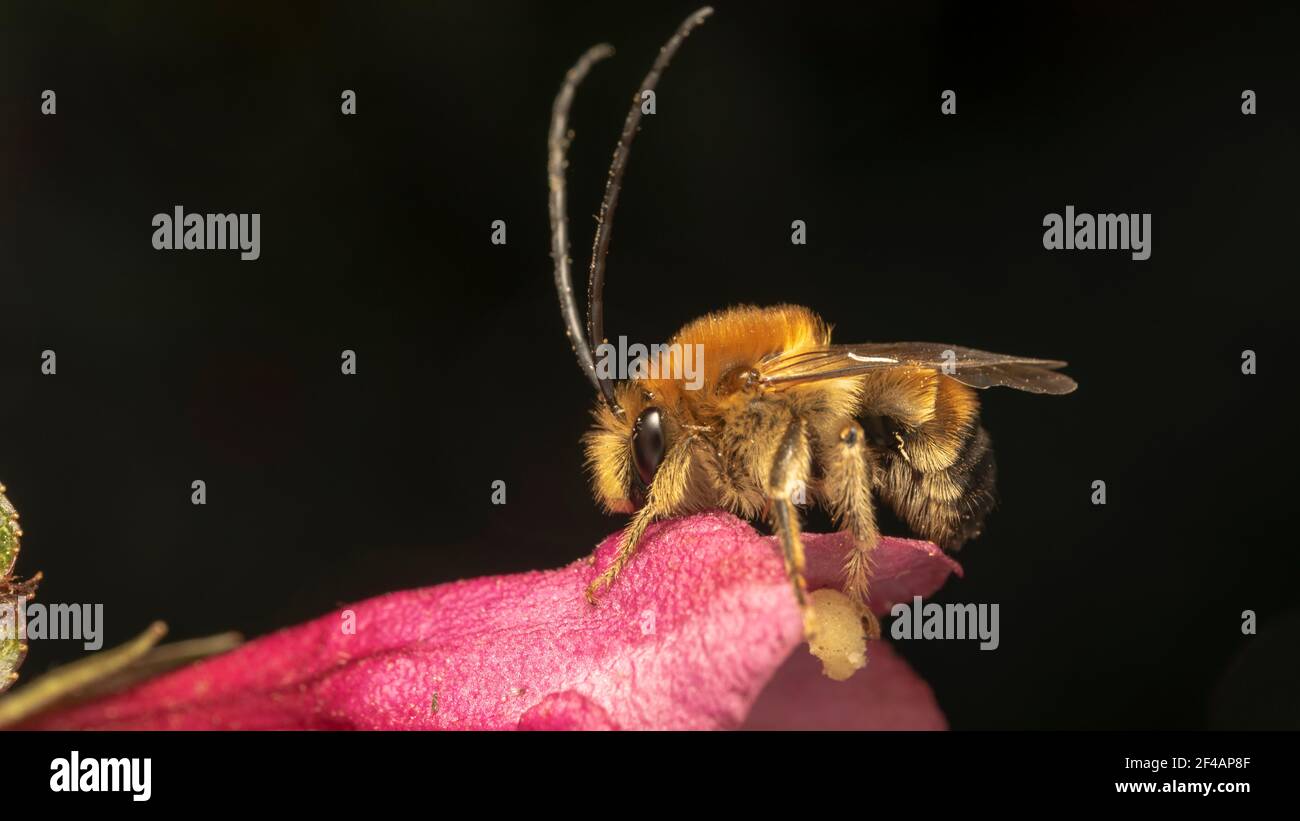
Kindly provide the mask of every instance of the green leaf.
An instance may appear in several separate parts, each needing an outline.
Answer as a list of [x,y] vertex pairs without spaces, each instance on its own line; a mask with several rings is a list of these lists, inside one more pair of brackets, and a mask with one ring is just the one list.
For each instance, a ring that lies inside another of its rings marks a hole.
[[4,494],[5,487],[0,484],[0,586],[8,580],[19,553],[19,539],[21,532],[17,523],[17,512]]
[[4,493],[5,487],[0,484],[0,694],[8,689],[18,678],[18,670],[26,656],[27,646],[23,636],[16,635],[19,622],[18,612],[35,593],[40,574],[25,582],[14,579],[12,573],[19,551],[22,532],[18,522],[18,514]]
[[26,643],[15,639],[0,640],[0,692],[7,690],[18,678],[17,670],[24,660],[26,653]]

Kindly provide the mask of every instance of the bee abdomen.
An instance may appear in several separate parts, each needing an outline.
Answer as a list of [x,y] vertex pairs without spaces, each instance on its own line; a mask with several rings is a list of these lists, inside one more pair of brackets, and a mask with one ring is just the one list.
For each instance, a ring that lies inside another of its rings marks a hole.
[[985,518],[996,502],[996,463],[990,437],[983,427],[977,425],[974,433],[964,445],[961,456],[947,472],[962,486],[963,490],[958,506],[958,524],[955,535],[947,544],[940,544],[947,549],[957,549],[966,541],[979,535]]
[[980,533],[986,516],[995,504],[996,464],[989,435],[981,425],[974,423],[967,428],[955,458],[946,468],[928,472],[917,469],[902,453],[907,449],[890,451],[881,491],[884,499],[899,517],[916,535],[934,542],[947,550],[955,550]]

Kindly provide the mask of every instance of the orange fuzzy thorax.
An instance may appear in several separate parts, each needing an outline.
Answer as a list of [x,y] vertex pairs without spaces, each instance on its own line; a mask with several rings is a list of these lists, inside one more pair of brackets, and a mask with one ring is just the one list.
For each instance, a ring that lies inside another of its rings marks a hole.
[[[735,369],[755,366],[765,357],[779,353],[794,353],[830,344],[831,329],[816,313],[802,306],[786,305],[762,307],[744,305],[712,313],[688,323],[669,341],[670,349],[657,362],[657,374],[670,375],[682,372],[677,357],[685,345],[700,346],[704,360],[695,364],[702,369],[704,384],[700,397],[712,397],[722,385],[723,378]],[[633,399],[629,394],[648,393],[660,404],[675,407],[694,398],[683,379],[662,376],[623,384],[619,399]]]

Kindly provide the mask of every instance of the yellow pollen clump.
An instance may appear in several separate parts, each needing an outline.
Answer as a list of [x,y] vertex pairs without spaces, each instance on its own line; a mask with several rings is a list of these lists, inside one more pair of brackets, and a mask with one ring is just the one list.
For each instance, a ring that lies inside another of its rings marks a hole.
[[824,587],[811,593],[809,605],[813,612],[815,631],[809,638],[810,652],[822,661],[824,674],[833,680],[844,681],[867,664],[866,633],[860,608],[846,595],[838,590]]

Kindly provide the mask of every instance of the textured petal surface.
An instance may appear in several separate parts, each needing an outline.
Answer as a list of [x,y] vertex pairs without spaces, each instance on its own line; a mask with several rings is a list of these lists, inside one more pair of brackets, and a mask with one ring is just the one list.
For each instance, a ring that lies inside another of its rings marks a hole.
[[[613,557],[617,534],[600,545],[595,564],[583,559],[558,570],[481,578],[380,596],[249,643],[236,650],[100,700],[42,716],[28,726],[46,728],[161,729],[277,728],[360,729],[707,729],[740,727],[764,688],[792,654],[805,661],[769,687],[763,702],[796,697],[799,686],[853,687],[867,694],[872,681],[883,682],[899,712],[891,724],[878,715],[845,714],[844,726],[935,726],[943,723],[928,687],[881,643],[871,646],[876,673],[841,684],[818,678],[818,663],[803,648],[800,618],[774,541],[729,514],[713,512],[653,525],[636,557],[595,608],[582,597],[585,586]],[[877,551],[876,607],[883,613],[893,601],[932,593],[958,566],[929,543],[885,538]],[[811,586],[834,584],[848,542],[838,535],[806,536]],[[815,720],[835,721],[829,706]],[[779,715],[779,704],[772,703],[763,715]]]
[[751,709],[742,728],[758,730],[945,730],[948,724],[930,688],[893,649],[887,641],[870,643],[867,667],[845,682],[836,682],[822,674],[821,662],[807,653],[794,653],[777,672]]

